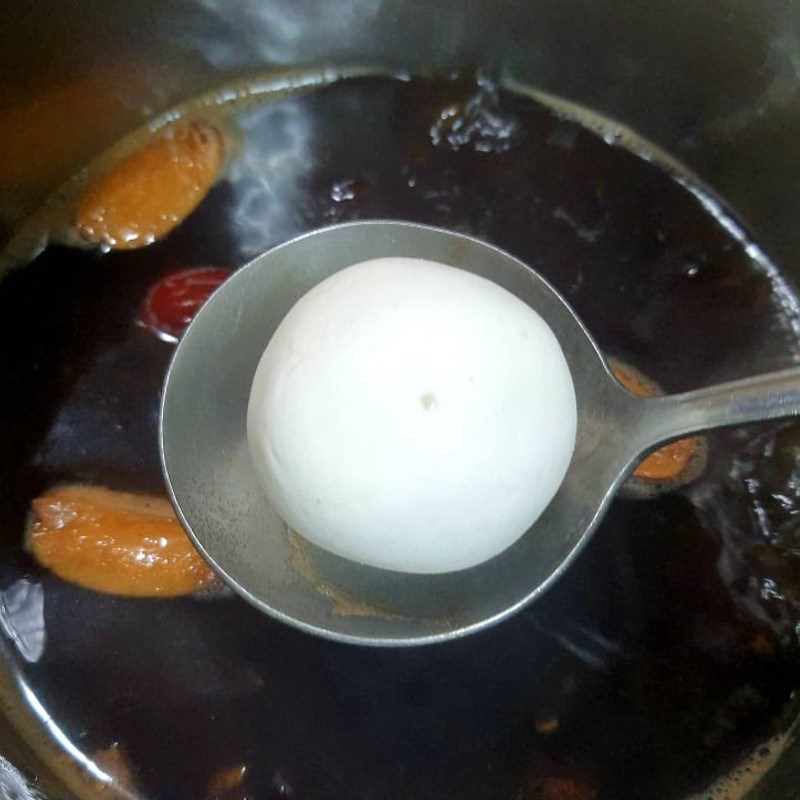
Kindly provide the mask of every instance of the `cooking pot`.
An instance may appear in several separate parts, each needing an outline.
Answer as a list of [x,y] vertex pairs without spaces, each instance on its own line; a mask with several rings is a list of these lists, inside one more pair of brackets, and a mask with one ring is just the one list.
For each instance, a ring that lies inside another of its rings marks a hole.
[[[9,239],[22,220],[89,158],[146,119],[198,93],[253,72],[306,65],[369,64],[409,73],[480,69],[491,75],[504,75],[617,119],[678,158],[731,203],[790,281],[800,276],[800,37],[800,6],[790,0],[732,0],[723,4],[682,0],[601,4],[583,0],[471,0],[467,2],[399,0],[236,0],[186,0],[95,3],[77,0],[55,4],[34,0],[28,3],[2,2],[3,44],[0,55],[0,239]],[[91,797],[85,774],[93,768],[28,687],[16,665],[19,656],[6,636],[2,642],[3,717],[0,721],[0,792],[6,797]],[[800,742],[790,741],[747,797],[792,800],[800,797]],[[274,793],[287,797],[293,790],[276,774]],[[302,680],[285,690],[302,693]]]

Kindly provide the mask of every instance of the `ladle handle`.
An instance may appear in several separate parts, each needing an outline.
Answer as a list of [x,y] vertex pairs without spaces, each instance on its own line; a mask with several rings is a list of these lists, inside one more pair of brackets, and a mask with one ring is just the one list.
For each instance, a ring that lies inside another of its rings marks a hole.
[[651,446],[686,435],[715,428],[790,416],[800,415],[800,368],[792,368],[767,374],[721,384],[685,393],[650,399],[645,404],[643,427]]

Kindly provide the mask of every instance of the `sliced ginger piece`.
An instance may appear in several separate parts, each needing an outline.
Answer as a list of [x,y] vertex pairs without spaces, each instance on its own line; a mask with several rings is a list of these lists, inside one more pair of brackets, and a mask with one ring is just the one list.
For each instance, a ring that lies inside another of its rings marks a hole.
[[73,485],[54,489],[33,500],[26,540],[27,548],[40,563],[64,579],[90,589],[111,594],[143,597],[184,595],[202,588],[215,581],[214,574],[192,545],[167,501],[161,498],[116,491],[101,487]]
[[[685,438],[666,445],[647,456],[635,469],[634,475],[639,478],[652,481],[662,481],[675,478],[685,470],[697,450],[698,445],[696,438]],[[613,374],[620,384],[633,393],[645,397],[658,396],[661,392],[654,383],[628,365],[615,359],[609,365]]]
[[[95,751],[92,756],[92,760],[111,780],[111,786],[122,790],[127,797],[134,797],[138,796],[131,767],[123,748],[119,742],[114,742],[107,748]],[[105,788],[110,788],[107,784]]]
[[245,793],[234,794],[235,790],[240,789],[248,776],[249,769],[246,764],[240,763],[218,771],[213,775],[208,787],[206,794],[207,800],[222,800],[226,798],[242,795],[249,796]]
[[175,122],[167,127],[158,137],[121,160],[107,172],[92,181],[76,206],[74,224],[80,239],[113,249],[133,249],[147,245],[163,237],[183,221],[201,202],[217,178],[224,156],[224,141],[220,132],[207,121],[194,120]]

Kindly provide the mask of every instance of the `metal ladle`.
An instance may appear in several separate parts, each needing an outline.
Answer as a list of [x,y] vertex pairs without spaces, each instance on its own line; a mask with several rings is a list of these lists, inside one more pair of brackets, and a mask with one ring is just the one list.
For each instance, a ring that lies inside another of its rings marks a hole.
[[[160,450],[167,486],[180,520],[201,553],[238,594],[273,617],[304,630],[336,640],[371,645],[410,645],[445,641],[474,632],[505,619],[536,598],[563,574],[596,528],[615,493],[642,455],[671,440],[704,430],[800,413],[800,367],[671,396],[644,399],[626,391],[614,378],[596,344],[564,299],[541,277],[518,259],[492,246],[465,235],[410,223],[374,221],[339,225],[300,236],[261,255],[233,275],[205,304],[178,345],[166,378],[160,420]],[[349,264],[382,256],[418,257],[456,266],[486,277],[520,297],[546,320],[559,340],[571,369],[578,407],[577,441],[569,470],[557,494],[533,527],[513,546],[487,562],[467,570],[439,575],[417,575],[376,569],[326,553],[290,531],[270,506],[255,477],[246,441],[246,409],[255,368],[275,328],[298,299],[320,281]]]

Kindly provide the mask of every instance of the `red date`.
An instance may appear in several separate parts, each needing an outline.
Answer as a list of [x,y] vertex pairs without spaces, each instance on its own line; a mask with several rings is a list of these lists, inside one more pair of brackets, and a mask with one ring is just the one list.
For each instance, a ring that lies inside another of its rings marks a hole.
[[211,267],[201,267],[172,273],[164,277],[151,287],[146,296],[142,305],[137,322],[164,341],[176,342],[208,298],[231,274],[228,270]]

